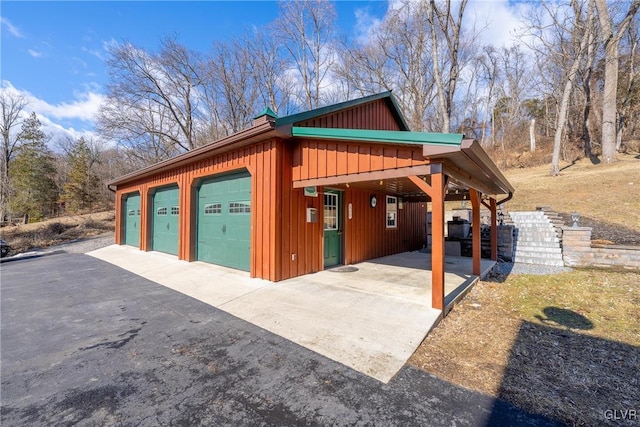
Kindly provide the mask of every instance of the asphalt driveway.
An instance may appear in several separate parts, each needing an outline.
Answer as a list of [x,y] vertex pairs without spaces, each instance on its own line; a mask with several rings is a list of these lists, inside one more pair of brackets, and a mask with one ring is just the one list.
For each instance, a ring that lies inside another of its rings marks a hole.
[[448,383],[406,366],[387,385],[215,308],[102,261],[81,254],[59,254],[45,257],[4,263],[0,266],[1,298],[1,422],[2,426],[25,425],[233,425],[404,425],[555,425],[548,420],[529,414],[508,404]]

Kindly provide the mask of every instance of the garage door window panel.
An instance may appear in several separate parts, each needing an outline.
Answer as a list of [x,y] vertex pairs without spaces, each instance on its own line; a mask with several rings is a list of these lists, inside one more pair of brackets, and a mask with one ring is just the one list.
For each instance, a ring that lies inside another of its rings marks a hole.
[[250,214],[251,212],[251,206],[249,201],[241,201],[239,202],[230,202],[229,207],[229,213],[232,214]]

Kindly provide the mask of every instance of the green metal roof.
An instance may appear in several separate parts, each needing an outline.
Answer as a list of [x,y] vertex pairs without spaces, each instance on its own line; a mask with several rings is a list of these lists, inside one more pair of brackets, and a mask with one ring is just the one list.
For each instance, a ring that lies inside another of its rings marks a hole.
[[464,137],[463,134],[452,134],[398,131],[376,130],[330,128],[300,127],[292,127],[292,137],[301,137],[325,139],[333,139],[357,141],[363,141],[379,143],[403,144],[414,145],[431,145],[460,146]]
[[276,118],[276,126],[287,125],[291,125],[335,112],[378,100],[383,99],[387,105],[401,130],[408,132],[409,128],[399,108],[395,99],[389,90],[381,93],[319,108],[287,116]]

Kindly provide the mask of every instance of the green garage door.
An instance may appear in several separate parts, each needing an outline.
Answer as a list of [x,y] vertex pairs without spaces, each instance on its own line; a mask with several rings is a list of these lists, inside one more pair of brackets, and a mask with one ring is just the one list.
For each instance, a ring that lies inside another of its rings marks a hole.
[[251,209],[251,175],[247,172],[232,174],[205,179],[198,189],[197,232],[197,259],[203,261],[248,271],[250,267]]
[[140,195],[137,193],[126,196],[124,204],[125,210],[125,223],[124,244],[139,247],[140,237]]
[[177,186],[171,186],[158,189],[153,196],[153,229],[152,250],[177,255],[178,250],[179,212],[179,191]]

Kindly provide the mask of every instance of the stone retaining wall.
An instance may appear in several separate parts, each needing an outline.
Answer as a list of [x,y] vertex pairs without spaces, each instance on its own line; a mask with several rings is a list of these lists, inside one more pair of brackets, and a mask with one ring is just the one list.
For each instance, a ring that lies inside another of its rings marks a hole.
[[497,240],[498,246],[498,258],[505,261],[512,261],[514,256],[514,225],[499,225],[498,228],[498,236]]
[[620,267],[630,269],[636,269],[640,270],[640,247],[630,246],[606,245],[601,245],[591,244],[591,233],[592,229],[589,227],[563,227],[563,259],[566,266],[575,267]]

